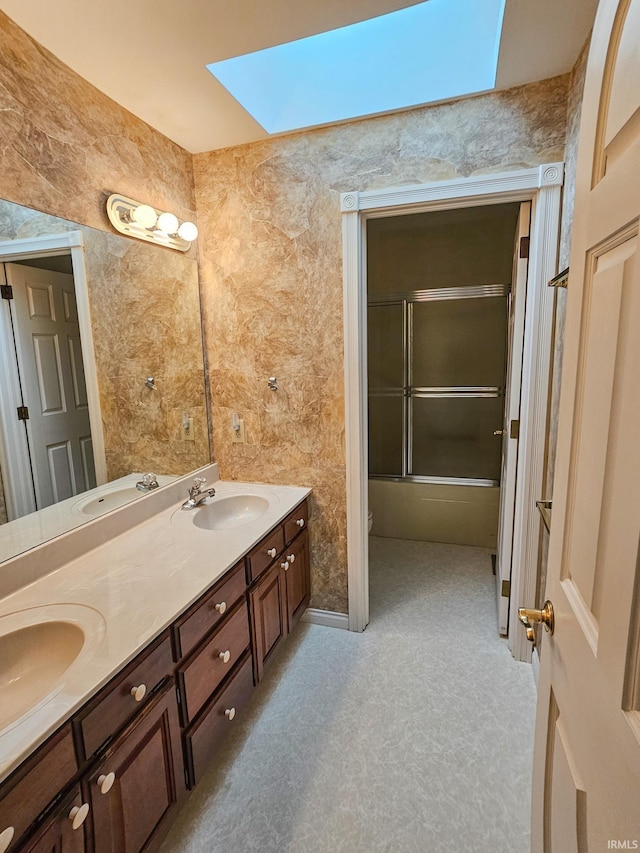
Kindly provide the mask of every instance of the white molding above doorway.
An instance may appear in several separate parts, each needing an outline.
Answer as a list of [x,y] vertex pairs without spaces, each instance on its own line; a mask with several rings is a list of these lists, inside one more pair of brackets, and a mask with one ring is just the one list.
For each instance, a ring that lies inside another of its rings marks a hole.
[[[0,263],[24,260],[40,256],[71,255],[87,394],[97,486],[107,482],[106,457],[98,387],[96,362],[92,330],[84,252],[84,239],[82,231],[71,231],[59,234],[42,236],[0,242]],[[23,430],[17,430],[18,420],[0,426],[0,464],[7,475],[6,482],[14,485],[6,490],[5,497],[10,520],[34,509],[33,497],[26,488],[29,459]],[[8,373],[0,379],[0,405],[10,410],[20,397],[18,377]],[[11,364],[10,351],[10,331],[4,327],[6,319],[3,314],[0,321],[0,353],[5,364]]]
[[523,631],[519,631],[513,611],[517,606],[534,606],[539,544],[539,525],[535,501],[542,493],[553,297],[547,282],[556,272],[562,186],[564,178],[564,163],[547,163],[533,168],[410,186],[341,194],[343,245],[343,297],[345,352],[345,408],[347,507],[347,542],[350,631],[363,631],[369,620],[367,497],[368,470],[367,465],[366,260],[366,222],[369,218],[516,201],[532,200],[532,221],[525,329],[520,441],[516,500],[509,646],[517,659],[530,661],[531,649]]

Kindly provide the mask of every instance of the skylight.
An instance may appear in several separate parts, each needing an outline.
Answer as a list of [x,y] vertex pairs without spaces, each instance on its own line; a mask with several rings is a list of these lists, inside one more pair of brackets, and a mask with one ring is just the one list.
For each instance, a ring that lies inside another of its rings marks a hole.
[[345,27],[252,53],[209,64],[207,68],[268,133],[278,133],[406,108],[492,89],[495,85],[498,52],[505,0],[430,0],[417,5]]

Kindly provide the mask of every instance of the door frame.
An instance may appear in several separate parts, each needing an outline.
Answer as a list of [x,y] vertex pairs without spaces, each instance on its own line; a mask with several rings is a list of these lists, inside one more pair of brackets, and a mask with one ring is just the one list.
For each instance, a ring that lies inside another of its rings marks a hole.
[[556,272],[564,164],[559,162],[521,170],[378,190],[342,193],[343,275],[346,482],[347,494],[347,535],[349,630],[362,632],[369,622],[367,408],[366,222],[373,218],[508,202],[532,201],[531,232],[521,395],[521,422],[515,512],[512,582],[511,586],[509,646],[516,660],[531,660],[531,648],[522,631],[515,631],[517,607],[535,600],[538,569],[540,524],[535,503],[542,493],[545,462],[545,443],[553,302],[553,290],[546,285]]
[[[97,485],[107,483],[106,455],[100,403],[84,253],[84,234],[80,231],[72,231],[63,234],[34,237],[0,242],[0,264],[39,257],[70,254],[72,265],[80,331],[82,357],[84,364],[88,406]],[[3,479],[7,512],[10,520],[35,510],[31,481],[29,450],[25,431],[17,420],[0,418],[0,466],[5,475]],[[10,368],[0,376],[0,410],[9,411],[21,404],[20,382],[17,367],[8,312],[3,310],[0,314],[0,360]]]

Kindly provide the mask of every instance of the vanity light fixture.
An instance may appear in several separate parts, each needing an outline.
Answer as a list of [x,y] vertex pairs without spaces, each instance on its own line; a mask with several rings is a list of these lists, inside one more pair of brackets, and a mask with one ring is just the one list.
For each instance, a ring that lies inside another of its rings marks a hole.
[[181,222],[173,213],[158,210],[151,206],[118,194],[111,194],[107,200],[106,207],[108,218],[115,229],[122,234],[186,252],[198,235],[198,229],[194,223],[187,221]]

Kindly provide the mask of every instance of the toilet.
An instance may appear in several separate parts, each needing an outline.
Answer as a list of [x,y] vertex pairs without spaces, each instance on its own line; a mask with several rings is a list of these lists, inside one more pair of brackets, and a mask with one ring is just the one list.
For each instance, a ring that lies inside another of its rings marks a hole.
[[371,533],[373,522],[373,515],[372,510],[368,510],[368,532]]

